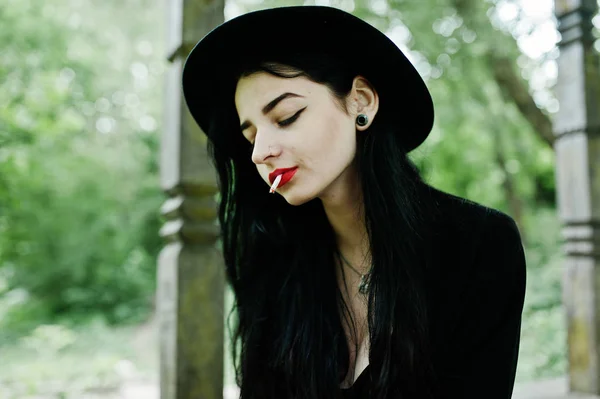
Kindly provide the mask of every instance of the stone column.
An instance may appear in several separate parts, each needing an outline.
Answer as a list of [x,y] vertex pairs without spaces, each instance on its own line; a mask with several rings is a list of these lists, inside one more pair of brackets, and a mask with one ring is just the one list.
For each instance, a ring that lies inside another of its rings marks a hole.
[[555,137],[557,198],[564,242],[565,265],[563,279],[563,301],[565,306],[568,331],[569,386],[572,392],[600,394],[600,134],[600,66],[598,52],[593,48],[592,17],[597,14],[597,0],[555,0],[555,10],[561,35],[556,92],[560,103],[560,109],[553,121]]
[[157,298],[160,350],[160,399],[223,399],[224,280],[222,261],[215,245],[218,239],[217,212],[215,198],[217,190],[215,172],[207,157],[205,138],[189,114],[181,93],[181,73],[184,60],[195,43],[213,28],[224,21],[224,0],[167,0],[164,5],[167,16],[167,56],[170,64],[166,70],[164,123],[160,156],[160,181],[167,198],[161,210],[166,222],[159,233],[165,240],[165,246],[158,259]]

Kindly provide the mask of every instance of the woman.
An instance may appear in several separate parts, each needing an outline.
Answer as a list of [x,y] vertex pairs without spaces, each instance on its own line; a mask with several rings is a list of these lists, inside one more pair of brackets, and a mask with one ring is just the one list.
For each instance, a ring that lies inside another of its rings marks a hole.
[[440,191],[426,184],[407,154],[425,140],[433,123],[433,102],[422,79],[401,51],[383,33],[350,14],[331,7],[302,6],[277,8],[248,13],[219,26],[202,39],[191,52],[183,69],[183,92],[192,116],[208,137],[208,147],[218,173],[221,199],[219,217],[227,276],[235,295],[238,319],[233,345],[242,344],[236,371],[242,398],[511,398],[517,361],[525,284],[525,260],[519,232],[513,220],[506,214]]

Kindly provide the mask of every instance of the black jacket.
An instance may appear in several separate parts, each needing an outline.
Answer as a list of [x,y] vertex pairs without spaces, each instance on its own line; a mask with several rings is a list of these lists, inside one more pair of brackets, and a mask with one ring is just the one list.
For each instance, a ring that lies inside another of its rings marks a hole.
[[[434,265],[428,272],[427,284],[429,296],[430,329],[435,371],[438,378],[437,390],[441,398],[480,399],[510,399],[512,394],[518,357],[522,313],[526,286],[526,263],[519,231],[513,219],[501,212],[432,188],[431,193],[440,215],[436,218],[431,250],[427,254],[429,265]],[[367,398],[370,376],[368,366],[350,388],[344,391],[344,398]]]

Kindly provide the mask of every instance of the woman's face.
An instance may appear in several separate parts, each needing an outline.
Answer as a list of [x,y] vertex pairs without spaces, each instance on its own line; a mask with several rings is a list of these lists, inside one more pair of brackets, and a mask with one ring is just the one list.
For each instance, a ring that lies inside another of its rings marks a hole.
[[265,191],[271,186],[270,173],[281,168],[298,168],[290,181],[276,190],[290,205],[300,205],[318,197],[324,200],[341,195],[350,188],[355,190],[357,176],[352,167],[356,152],[356,115],[360,112],[369,114],[359,106],[364,102],[360,80],[348,95],[348,114],[342,110],[326,86],[311,81],[304,77],[282,78],[261,72],[240,79],[236,87],[235,102],[241,125],[241,133],[253,146],[251,158],[265,183]]

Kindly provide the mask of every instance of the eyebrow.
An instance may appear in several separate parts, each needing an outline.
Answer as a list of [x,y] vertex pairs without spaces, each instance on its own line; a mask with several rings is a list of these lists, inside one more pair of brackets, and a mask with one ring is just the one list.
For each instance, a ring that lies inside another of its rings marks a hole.
[[[285,99],[289,98],[300,97],[305,97],[295,93],[287,92],[282,94],[270,102],[262,108],[262,114],[265,115],[274,109],[279,103]],[[243,131],[248,128],[251,124],[247,119],[240,126],[240,131]]]

